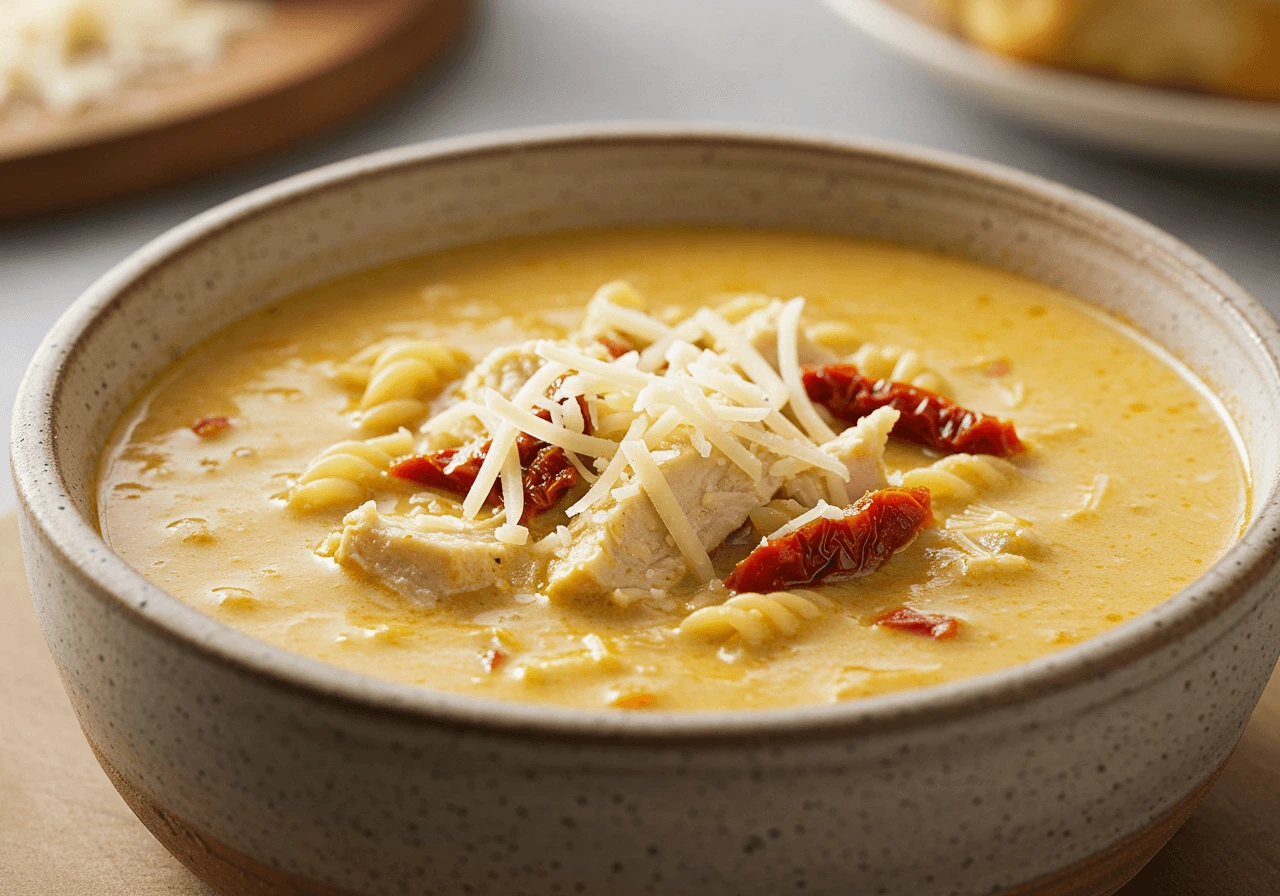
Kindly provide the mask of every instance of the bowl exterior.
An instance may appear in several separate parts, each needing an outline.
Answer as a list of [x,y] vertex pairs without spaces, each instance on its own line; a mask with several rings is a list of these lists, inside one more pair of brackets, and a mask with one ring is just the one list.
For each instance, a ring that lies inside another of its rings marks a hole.
[[243,674],[149,626],[71,571],[25,520],[25,555],[37,613],[86,736],[117,787],[161,841],[218,891],[229,894],[570,893],[782,893],[980,894],[994,892],[1105,893],[1136,872],[1187,816],[1232,750],[1276,661],[1276,578],[1257,583],[1235,613],[1141,662],[1058,694],[926,728],[874,736],[805,737],[724,744],[577,743],[528,734],[428,724],[365,711]]
[[1110,634],[1028,665],[968,682],[835,707],[715,716],[585,713],[485,703],[367,679],[258,644],[166,596],[112,554],[93,529],[95,456],[126,403],[162,366],[218,327],[305,285],[397,255],[514,233],[653,222],[809,228],[891,240],[965,255],[1055,284],[1132,320],[1236,400],[1259,500],[1270,501],[1280,480],[1280,390],[1274,322],[1222,274],[1180,244],[1118,211],[1035,179],[950,156],[882,147],[726,131],[600,130],[414,147],[305,175],[210,212],[146,248],[98,284],[59,323],[32,365],[15,412],[12,444],[27,572],[38,617],[82,727],[113,782],[160,840],[222,893],[662,893],[666,892],[960,894],[993,892],[1103,893],[1120,884],[1177,828],[1232,750],[1280,652],[1275,508],[1266,503],[1240,545],[1190,589]]

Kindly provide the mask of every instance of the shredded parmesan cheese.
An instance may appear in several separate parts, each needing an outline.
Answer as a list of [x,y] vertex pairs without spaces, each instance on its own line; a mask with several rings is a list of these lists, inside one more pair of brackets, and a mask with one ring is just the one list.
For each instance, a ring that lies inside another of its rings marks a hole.
[[670,332],[670,328],[643,312],[619,306],[606,301],[593,309],[598,320],[620,332],[625,334],[638,336],[651,342],[661,339]]
[[656,449],[666,437],[680,425],[683,421],[679,412],[674,407],[667,407],[657,418],[653,424],[646,431],[644,437],[647,446],[651,449]]
[[593,457],[611,457],[616,451],[617,445],[609,440],[574,432],[553,422],[544,420],[529,412],[522,410],[503,398],[496,390],[488,389],[485,395],[485,404],[495,415],[523,432],[568,452],[574,452]]
[[520,545],[526,544],[528,537],[528,529],[519,523],[524,511],[523,479],[518,450],[512,449],[506,456],[501,468],[500,475],[504,507],[509,522],[498,528],[495,538],[505,543]]
[[718,448],[734,463],[750,476],[754,482],[758,482],[763,472],[762,463],[714,419],[714,412],[705,415],[694,403],[701,403],[710,408],[701,392],[695,388],[678,389],[672,380],[658,379],[653,385],[642,391],[636,402],[637,410],[643,410],[648,403],[656,399],[669,404],[682,413],[686,421],[702,436]]
[[809,465],[829,471],[843,480],[848,478],[849,474],[845,464],[830,454],[805,442],[790,440],[749,425],[740,423],[732,426],[730,431],[735,435],[758,444],[783,457],[794,457]]
[[701,328],[691,318],[678,324],[663,337],[653,343],[641,352],[638,364],[640,370],[650,372],[658,370],[666,360],[667,351],[675,342],[680,341],[692,343],[698,339],[702,334]]
[[611,385],[637,392],[657,378],[619,363],[602,361],[549,341],[542,341],[537,344],[536,353],[545,359],[557,362],[581,373],[595,374],[604,386]]
[[588,469],[577,456],[574,452],[568,451],[565,455],[582,478],[589,483],[593,483],[597,480],[597,475]]
[[[574,504],[567,508],[566,513],[569,517],[573,517],[591,508],[609,494],[628,467],[628,459],[622,451],[618,451],[586,494]],[[624,444],[629,440],[642,438],[647,421],[643,416],[634,421],[623,440]]]
[[769,403],[769,396],[755,385],[731,373],[714,367],[701,358],[689,366],[688,372],[695,382],[704,388],[718,392],[746,407],[771,409]]
[[499,476],[505,459],[514,451],[518,432],[515,427],[508,424],[501,426],[491,440],[489,449],[474,482],[463,502],[463,514],[465,519],[474,519],[483,505]]
[[792,410],[801,425],[816,442],[823,443],[835,438],[836,434],[821,418],[808,398],[801,378],[798,355],[799,320],[804,308],[804,299],[797,297],[784,304],[778,319],[778,363],[781,376],[789,391]]
[[724,347],[724,353],[729,357],[758,385],[765,391],[773,408],[780,409],[787,403],[789,391],[788,387],[765,359],[741,333],[712,311],[701,309],[695,314],[695,320]]
[[[463,503],[463,516],[468,519],[474,519],[483,505],[509,456],[514,455],[516,468],[520,469],[516,441],[519,431],[517,427],[509,423],[502,423],[492,435],[489,450]],[[520,388],[511,404],[517,408],[527,410],[535,399],[543,395],[553,383],[567,372],[566,368],[556,363],[546,363]],[[519,519],[519,514],[511,514],[510,518]],[[521,489],[521,507],[523,502],[523,490]]]
[[[847,503],[848,468],[843,461],[814,442],[835,438],[804,393],[799,371],[797,341],[804,300],[797,298],[783,305],[778,317],[779,374],[743,334],[718,314],[704,309],[672,328],[645,313],[641,299],[601,288],[590,311],[596,325],[654,341],[646,350],[607,360],[571,343],[542,340],[534,348],[545,362],[510,401],[491,388],[484,393],[484,404],[451,410],[454,416],[479,415],[491,433],[491,447],[464,502],[464,515],[473,518],[496,483],[501,482],[505,501],[516,501],[517,435],[522,432],[562,449],[591,488],[566,511],[571,518],[596,507],[605,498],[624,499],[640,488],[652,499],[692,567],[706,551],[692,548],[687,517],[676,518],[664,497],[675,494],[668,483],[646,482],[631,458],[618,451],[619,443],[639,443],[652,478],[662,479],[661,469],[650,455],[678,428],[701,457],[710,457],[714,448],[758,484],[768,461],[775,475],[792,475],[813,468],[825,473],[826,495],[836,504]],[[598,423],[589,436],[579,399]],[[697,348],[691,340],[705,336],[719,349]],[[619,484],[629,466],[636,474],[635,483]],[[780,413],[789,403],[801,427]],[[512,522],[503,533],[516,538],[521,528]],[[597,477],[582,461],[591,457]],[[550,421],[532,412],[543,407]]]

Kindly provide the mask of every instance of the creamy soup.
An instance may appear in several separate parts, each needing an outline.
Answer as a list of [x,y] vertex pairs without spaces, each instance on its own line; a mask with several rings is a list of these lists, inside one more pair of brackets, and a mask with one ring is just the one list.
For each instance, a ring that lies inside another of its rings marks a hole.
[[1096,635],[1156,605],[1199,576],[1240,535],[1249,499],[1247,475],[1229,418],[1204,385],[1129,327],[1052,288],[965,260],[872,242],[782,232],[661,229],[568,233],[472,246],[387,265],[327,283],[267,307],[210,338],[162,373],[121,420],[100,464],[99,521],[107,543],[155,583],[199,610],[268,643],[371,676],[485,697],[627,710],[747,708],[835,702],[958,679],[1024,662]]

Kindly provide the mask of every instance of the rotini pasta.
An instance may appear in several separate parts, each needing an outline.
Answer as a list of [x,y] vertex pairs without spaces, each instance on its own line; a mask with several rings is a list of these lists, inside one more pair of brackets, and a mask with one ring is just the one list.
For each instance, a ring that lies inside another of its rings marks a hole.
[[615,280],[601,286],[588,303],[585,317],[579,332],[581,339],[589,345],[597,341],[603,344],[611,355],[618,355],[662,339],[669,331],[667,326],[648,314],[650,304],[627,281]]
[[414,443],[409,431],[402,429],[395,433],[362,441],[358,440],[343,441],[326,449],[314,458],[287,494],[286,499],[291,507],[301,510],[320,510],[338,507],[354,507],[364,500],[372,487],[384,477],[386,471],[396,459],[414,453]]
[[763,294],[749,293],[735,296],[717,305],[715,310],[718,315],[730,324],[740,323],[753,314],[769,306],[773,299]]
[[720,640],[737,635],[752,646],[796,634],[802,622],[816,618],[831,606],[828,599],[812,591],[781,591],[764,594],[748,592],[735,595],[719,605],[701,608],[692,613],[681,622],[680,630],[684,635]]
[[906,383],[943,395],[946,389],[945,382],[939,373],[925,364],[919,352],[893,345],[880,345],[865,343],[850,355],[849,359],[865,376]]
[[897,476],[894,484],[909,487],[921,487],[929,489],[934,500],[945,500],[969,502],[975,499],[979,494],[1013,482],[1023,474],[1019,468],[1009,461],[989,455],[972,455],[963,453],[948,456],[928,465],[907,471]]
[[749,517],[752,526],[763,537],[767,537],[805,512],[806,507],[798,501],[792,498],[773,499],[766,504],[750,512]]
[[[592,302],[605,302],[620,307],[643,311],[648,311],[648,302],[627,282],[623,280],[613,280],[600,287],[593,296]],[[588,316],[591,311],[588,307]]]
[[826,348],[847,353],[847,360],[868,377],[902,382],[942,394],[946,388],[945,381],[939,372],[925,364],[920,352],[898,346],[863,342],[856,326],[844,321],[829,321],[816,324],[807,329],[808,336],[816,343]]
[[816,343],[832,350],[845,353],[853,351],[863,342],[861,330],[852,323],[845,321],[823,321],[811,325],[805,329],[806,335]]
[[362,392],[358,404],[357,417],[362,428],[371,433],[389,432],[399,427],[411,425],[424,417],[428,410],[428,401],[440,392],[448,382],[459,377],[468,359],[466,355],[440,343],[427,340],[401,340],[372,346],[359,353],[336,371],[338,379],[350,389]]

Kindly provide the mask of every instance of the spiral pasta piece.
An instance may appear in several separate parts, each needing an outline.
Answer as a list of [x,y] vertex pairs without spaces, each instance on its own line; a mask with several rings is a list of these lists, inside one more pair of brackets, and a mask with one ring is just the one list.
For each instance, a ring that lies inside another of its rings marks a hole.
[[717,305],[715,311],[721,318],[731,324],[738,324],[753,314],[769,306],[773,299],[766,295],[754,293],[748,293],[735,296]]
[[847,352],[854,349],[847,357],[848,362],[853,364],[867,377],[905,383],[945,395],[946,382],[938,371],[926,364],[918,351],[898,346],[863,342],[858,327],[847,321],[827,321],[815,324],[806,330],[811,338],[818,344],[836,351]]
[[337,378],[350,389],[362,392],[358,404],[358,420],[365,431],[375,433],[391,431],[399,427],[411,425],[427,415],[429,400],[439,394],[447,383],[459,377],[468,359],[466,355],[441,343],[427,340],[404,340],[368,347],[336,370]]
[[980,494],[1013,482],[1023,474],[1017,466],[1007,460],[989,455],[974,455],[961,453],[944,457],[931,464],[904,472],[897,477],[896,485],[928,488],[935,501],[944,500],[967,502],[973,501]]
[[623,280],[614,280],[603,285],[595,293],[592,301],[609,303],[617,306],[634,310],[648,311],[648,302],[627,282]]
[[366,440],[352,440],[340,442],[326,449],[315,457],[287,494],[288,505],[299,510],[322,510],[337,507],[351,508],[365,500],[371,488],[383,479],[386,471],[396,459],[414,453],[414,443],[409,431],[402,429],[395,433]]
[[880,345],[865,342],[848,358],[865,376],[905,383],[940,394],[947,388],[945,382],[939,373],[925,364],[919,352],[893,345]]
[[702,608],[692,613],[681,622],[680,629],[682,634],[720,641],[738,634],[746,643],[754,646],[783,637],[791,637],[798,632],[802,622],[816,618],[831,605],[828,600],[811,591],[780,591],[766,594],[751,592],[737,594],[719,605]]

